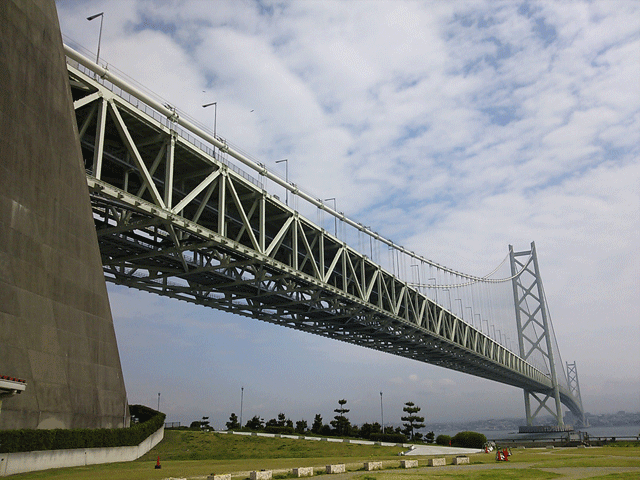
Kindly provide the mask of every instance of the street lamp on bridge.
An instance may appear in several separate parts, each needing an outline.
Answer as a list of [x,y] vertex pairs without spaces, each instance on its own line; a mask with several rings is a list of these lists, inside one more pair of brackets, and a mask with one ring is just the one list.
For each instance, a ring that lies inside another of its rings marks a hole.
[[[277,164],[284,162],[285,162],[285,180],[288,186],[289,182],[288,177],[288,159],[282,159],[274,162]],[[286,194],[286,204],[288,207],[288,192],[289,190],[287,185],[285,196]]]
[[[325,201],[333,201],[334,203],[334,211],[337,212],[337,208],[336,199],[335,197],[332,197],[327,199],[323,200]],[[338,237],[337,236],[337,217],[334,213],[334,236]]]
[[99,37],[97,51],[96,60],[96,64],[98,64],[100,51],[101,41],[102,30],[103,24],[104,12],[101,12],[87,17],[87,21],[91,21],[98,17],[102,18],[101,19],[100,24]]
[[434,281],[435,295],[435,300],[437,304],[438,302],[438,297],[437,292],[438,294],[437,283],[437,278],[429,278],[429,281],[433,280]]
[[217,115],[217,102],[210,102],[212,103],[203,104],[202,107],[205,108],[212,106],[214,106],[214,116],[213,133],[213,137],[217,139],[216,131]]

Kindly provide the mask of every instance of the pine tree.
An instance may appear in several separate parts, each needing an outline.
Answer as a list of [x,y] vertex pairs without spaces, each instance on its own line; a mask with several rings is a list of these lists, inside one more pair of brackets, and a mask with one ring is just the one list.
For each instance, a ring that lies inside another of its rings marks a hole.
[[345,435],[349,434],[350,421],[343,415],[351,410],[345,408],[344,406],[347,402],[346,398],[338,401],[340,407],[334,410],[335,413],[338,413],[330,423],[336,431],[338,436]]
[[316,414],[311,428],[312,433],[318,434],[321,432],[323,425],[323,420],[321,415],[320,414]]
[[227,431],[228,430],[233,430],[238,429],[241,427],[240,426],[237,415],[235,413],[231,413],[230,417],[229,418],[229,422],[226,422]]
[[207,416],[203,416],[200,425],[201,430],[208,430],[210,427],[209,417]]
[[403,411],[409,414],[400,418],[404,422],[403,425],[405,427],[404,431],[406,435],[412,439],[419,439],[423,436],[414,432],[417,430],[425,427],[424,421],[425,419],[424,417],[416,415],[422,408],[415,406],[414,402],[406,402]]
[[287,418],[286,420],[286,415],[283,413],[279,413],[277,417],[277,426],[282,427],[284,427],[286,424]]
[[249,420],[246,424],[246,428],[250,429],[251,430],[262,430],[265,421],[258,416],[256,414],[254,417]]
[[300,420],[296,422],[296,424],[295,431],[300,434],[304,434],[306,431],[308,427],[307,422],[306,420]]

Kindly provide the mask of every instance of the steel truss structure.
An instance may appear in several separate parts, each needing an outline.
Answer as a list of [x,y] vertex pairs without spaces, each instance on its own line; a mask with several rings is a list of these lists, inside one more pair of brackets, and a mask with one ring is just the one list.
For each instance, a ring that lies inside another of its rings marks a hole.
[[577,418],[583,426],[588,426],[588,421],[584,414],[584,410],[582,404],[580,389],[577,370],[576,362],[570,363],[566,362],[567,375],[567,379],[569,388],[573,396],[579,404],[580,408],[581,416]]
[[[562,408],[561,403],[565,404],[577,418],[583,418],[581,400],[575,395],[568,383],[559,381],[556,363],[561,359],[555,358],[557,349],[546,304],[542,282],[539,271],[535,243],[531,242],[531,250],[520,252],[514,252],[513,247],[509,246],[511,270],[514,277],[512,281],[520,357],[527,360],[536,354],[541,355],[544,360],[552,383],[550,388],[546,391],[535,391],[524,387],[524,396],[527,425],[532,426],[537,415],[542,411],[546,411],[554,417],[559,427],[564,427]],[[532,399],[537,403],[537,408],[533,412],[531,404]],[[552,398],[555,406],[549,407],[546,403]],[[527,261],[521,261],[519,257],[525,257]],[[521,274],[516,276],[516,272],[521,270]]]
[[[440,366],[544,394],[554,387],[551,377],[433,301],[307,219],[264,190],[262,183],[233,166],[226,155],[236,156],[224,141],[179,118],[169,106],[160,104],[66,46],[68,70],[105,275],[108,281],[214,308]],[[196,136],[214,146],[204,145]]]

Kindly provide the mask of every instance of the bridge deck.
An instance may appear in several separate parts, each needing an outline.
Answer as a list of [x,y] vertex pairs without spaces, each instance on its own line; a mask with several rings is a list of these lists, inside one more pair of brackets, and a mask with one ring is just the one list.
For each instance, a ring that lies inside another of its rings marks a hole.
[[[105,275],[109,281],[243,315],[448,368],[546,394],[552,389],[549,376],[467,323],[301,215],[264,190],[261,182],[229,162],[224,142],[195,128],[190,131],[181,127],[176,116],[165,116],[167,108],[155,105],[143,95],[132,96],[121,80],[100,78],[85,66],[99,68],[75,53],[68,68]],[[575,403],[570,393],[562,391],[564,401],[573,410]],[[205,145],[202,140],[209,141],[217,148]]]

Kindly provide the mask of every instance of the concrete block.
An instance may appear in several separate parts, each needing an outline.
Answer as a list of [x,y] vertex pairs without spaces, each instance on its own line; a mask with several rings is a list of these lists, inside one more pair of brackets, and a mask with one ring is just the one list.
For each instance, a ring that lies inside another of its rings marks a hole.
[[231,480],[231,474],[215,475],[214,473],[213,475],[209,475],[207,478],[207,480]]
[[400,463],[402,468],[414,468],[418,467],[418,461],[416,460],[401,460],[401,462]]
[[364,462],[364,469],[367,471],[382,469],[382,462]]
[[431,466],[445,466],[446,464],[446,459],[444,458],[431,458],[428,463],[430,467]]
[[298,468],[294,468],[293,471],[293,475],[296,477],[300,477],[313,476],[314,472],[313,467],[300,467]]
[[465,456],[458,456],[453,458],[453,465],[469,464],[471,462],[470,461],[469,457]]
[[345,473],[346,469],[344,464],[334,464],[332,465],[327,465],[326,468],[326,473],[328,474],[332,474]]
[[263,470],[261,471],[254,471],[250,472],[250,480],[271,480],[272,478],[272,470]]

